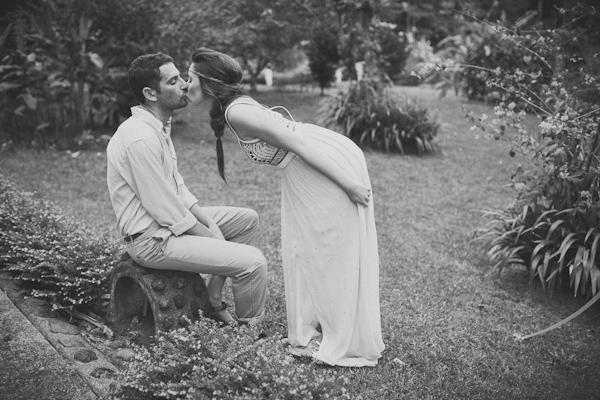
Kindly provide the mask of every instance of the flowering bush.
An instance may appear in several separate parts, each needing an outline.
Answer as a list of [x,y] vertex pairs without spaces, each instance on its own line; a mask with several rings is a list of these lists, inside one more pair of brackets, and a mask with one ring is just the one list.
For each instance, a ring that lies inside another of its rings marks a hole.
[[116,255],[120,247],[104,238],[93,238],[73,221],[57,212],[56,208],[47,202],[36,200],[29,194],[17,190],[7,181],[0,176],[0,270],[14,272],[14,279],[21,281],[32,296],[46,299],[56,308],[75,307],[85,307],[98,310],[102,296],[108,292],[108,279],[109,273],[118,260]]
[[342,379],[337,377],[335,370],[323,368],[296,360],[286,352],[279,338],[274,336],[268,337],[261,333],[258,326],[220,326],[214,321],[203,319],[183,328],[160,334],[158,342],[150,348],[136,347],[136,356],[122,376],[122,385],[118,394],[114,394],[114,399],[301,399],[350,399],[349,395],[344,388]]
[[[485,72],[485,98],[496,101],[494,116],[467,114],[474,124],[496,139],[505,139],[511,144],[510,155],[520,154],[527,163],[518,167],[512,177],[512,184],[517,193],[512,206],[502,212],[492,213],[493,219],[489,226],[481,231],[485,237],[493,237],[488,253],[499,268],[513,263],[528,266],[532,281],[537,275],[543,284],[552,287],[559,282],[569,282],[575,294],[586,296],[595,294],[600,286],[600,275],[598,247],[600,240],[600,192],[598,188],[600,136],[599,120],[600,110],[597,104],[587,101],[580,93],[585,93],[592,98],[600,96],[600,86],[592,74],[600,55],[573,54],[573,47],[564,50],[564,38],[570,36],[562,30],[531,32],[525,35],[497,28],[497,47],[506,48],[512,46],[518,50],[509,54],[518,54],[513,63],[509,60],[493,69],[477,66],[455,65],[461,71],[472,69]],[[540,122],[538,130],[531,131],[526,124],[528,115],[534,113]]]
[[456,54],[454,60],[461,66],[470,66],[466,68],[449,69],[453,85],[458,86],[463,93],[471,100],[482,100],[487,102],[496,103],[499,97],[510,98],[510,91],[505,91],[495,85],[494,79],[501,72],[510,72],[515,74],[518,79],[534,75],[536,79],[530,79],[528,91],[532,93],[539,93],[543,85],[550,82],[553,71],[552,67],[547,60],[552,60],[556,47],[558,38],[555,32],[552,37],[544,32],[533,31],[523,34],[516,34],[501,26],[491,26],[484,24],[472,24],[473,33],[469,37],[467,45],[461,48],[461,53]]

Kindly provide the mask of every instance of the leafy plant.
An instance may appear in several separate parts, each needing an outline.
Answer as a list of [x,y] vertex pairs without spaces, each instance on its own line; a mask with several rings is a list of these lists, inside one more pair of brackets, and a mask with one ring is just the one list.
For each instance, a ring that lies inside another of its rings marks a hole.
[[461,68],[453,78],[470,100],[481,100],[496,103],[499,97],[503,97],[505,101],[511,101],[506,91],[499,92],[489,85],[490,80],[494,80],[499,71],[506,71],[517,72],[523,76],[535,76],[537,79],[530,79],[528,89],[531,93],[540,92],[542,85],[548,85],[552,79],[553,69],[549,62],[554,58],[553,54],[556,50],[556,41],[546,40],[544,33],[533,32],[523,35],[512,35],[507,31],[498,27],[493,27],[483,24],[478,24],[478,31],[463,57],[462,64],[477,66],[477,68]]
[[500,212],[486,214],[493,219],[484,231],[493,237],[489,245],[488,256],[496,263],[493,268],[500,272],[506,265],[520,265],[528,268],[530,284],[537,276],[544,288],[553,289],[558,286],[570,286],[574,293],[586,297],[596,293],[600,287],[600,271],[598,267],[598,246],[600,239],[600,209],[598,205],[588,208],[571,208],[558,211],[536,203],[525,205],[521,213],[508,215]]
[[206,399],[320,399],[326,398],[349,399],[349,394],[343,387],[344,381],[331,370],[317,367],[313,364],[299,362],[286,352],[280,338],[276,336],[267,336],[256,326],[220,326],[214,321],[203,319],[191,324],[187,327],[159,334],[158,343],[148,348],[136,347],[136,356],[122,376],[122,386],[115,398],[140,399],[179,399],[183,398]]
[[397,25],[374,20],[373,25],[375,40],[378,44],[377,55],[377,59],[381,69],[392,81],[396,81],[402,72],[407,62],[408,56],[408,42],[404,33],[398,30]]
[[84,307],[97,311],[101,308],[102,296],[108,293],[108,275],[118,260],[117,253],[123,249],[104,238],[89,237],[87,231],[67,217],[57,212],[56,208],[47,202],[36,200],[29,194],[16,190],[10,183],[0,176],[0,269],[14,273],[13,278],[21,282],[30,295],[48,300],[56,308],[79,308]]
[[385,84],[372,80],[362,80],[351,85],[347,92],[342,92],[336,96],[323,99],[319,111],[320,123],[326,126],[340,128],[344,134],[361,146],[388,152],[411,153],[423,154],[433,152],[433,140],[439,129],[439,124],[429,116],[426,109],[408,98],[400,99]]
[[[537,276],[551,287],[562,274],[568,274],[574,293],[586,296],[597,293],[600,274],[598,256],[600,193],[598,188],[600,136],[599,118],[600,109],[596,104],[587,102],[579,95],[582,90],[600,95],[600,86],[590,73],[600,53],[591,58],[560,51],[566,33],[559,30],[532,33],[526,36],[499,28],[504,47],[511,45],[519,49],[518,54],[527,54],[505,68],[474,67],[486,72],[486,96],[491,96],[497,101],[494,118],[469,112],[468,117],[478,127],[497,139],[507,140],[511,146],[510,155],[520,154],[529,165],[520,165],[512,177],[512,184],[517,193],[513,205],[506,210],[494,214],[494,224],[482,231],[486,237],[494,237],[488,254],[501,266],[513,263],[526,265],[530,270],[530,277]],[[535,113],[541,122],[538,131],[530,129],[527,124],[527,113]],[[531,69],[518,68],[523,60]],[[461,70],[473,68],[462,65]]]
[[[147,17],[151,8],[141,0],[135,4],[131,1],[81,2],[73,0],[41,0],[29,9],[18,9],[0,20],[11,20],[0,40],[0,45],[4,48],[0,78],[0,140],[9,141],[21,145],[45,148],[52,146],[63,148],[77,147],[81,138],[99,126],[114,128],[123,116],[128,116],[132,97],[126,82],[126,69],[134,56],[145,52],[141,45],[132,45],[129,41],[141,40],[141,32],[152,31],[152,19]],[[139,21],[143,21],[143,27],[138,27]]]

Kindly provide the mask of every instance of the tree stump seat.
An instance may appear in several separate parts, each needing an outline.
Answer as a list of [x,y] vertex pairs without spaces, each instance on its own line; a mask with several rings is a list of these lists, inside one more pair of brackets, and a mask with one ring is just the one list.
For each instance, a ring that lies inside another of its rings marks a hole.
[[207,315],[210,310],[210,304],[208,300],[208,294],[204,280],[200,274],[181,271],[155,269],[143,267],[131,259],[128,253],[123,253],[121,260],[113,270],[111,276],[111,288],[110,307],[113,320],[118,331],[131,326],[135,319],[140,320],[152,317],[154,330],[154,335],[160,331],[167,331],[173,328],[186,326],[190,322],[198,319],[202,314]]

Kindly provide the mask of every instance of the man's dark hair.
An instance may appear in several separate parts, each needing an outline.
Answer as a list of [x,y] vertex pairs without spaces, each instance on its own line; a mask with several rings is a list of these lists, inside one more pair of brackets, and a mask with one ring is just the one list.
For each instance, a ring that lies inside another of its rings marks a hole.
[[147,54],[137,57],[132,63],[128,71],[128,78],[131,89],[138,101],[142,104],[144,104],[146,100],[143,94],[143,90],[145,87],[149,87],[160,92],[160,72],[159,68],[163,65],[174,62],[172,57],[161,53],[154,54]]

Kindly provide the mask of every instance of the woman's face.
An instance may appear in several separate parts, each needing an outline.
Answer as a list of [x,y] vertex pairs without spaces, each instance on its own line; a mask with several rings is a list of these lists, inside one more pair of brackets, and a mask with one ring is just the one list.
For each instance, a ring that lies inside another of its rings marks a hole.
[[[200,82],[199,77],[192,72],[190,70],[188,73],[188,83],[189,85],[187,95],[188,100],[190,104],[194,105],[198,105],[202,103],[206,98],[202,90]],[[190,69],[194,67],[192,66]]]

